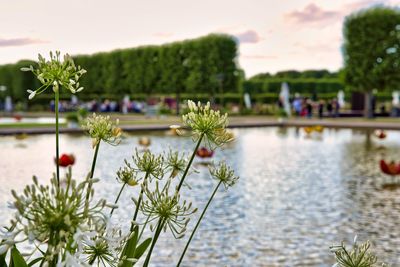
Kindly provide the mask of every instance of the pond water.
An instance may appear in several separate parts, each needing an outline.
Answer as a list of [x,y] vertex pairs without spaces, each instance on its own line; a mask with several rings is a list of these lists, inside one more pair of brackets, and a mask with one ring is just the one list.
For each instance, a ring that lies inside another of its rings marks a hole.
[[[328,247],[343,240],[350,244],[356,234],[361,242],[369,239],[380,258],[393,266],[400,266],[400,188],[385,189],[385,184],[392,180],[380,172],[379,163],[380,158],[400,160],[400,132],[388,132],[387,139],[366,138],[367,132],[325,129],[322,135],[309,137],[300,129],[290,128],[253,128],[233,130],[237,140],[222,151],[216,151],[214,161],[224,159],[233,166],[240,178],[238,184],[227,192],[221,189],[215,198],[185,258],[185,266],[332,266],[333,256]],[[46,183],[54,169],[53,152],[55,140],[53,135],[37,135],[20,141],[11,136],[0,138],[0,221],[4,224],[11,216],[6,204],[11,198],[10,189],[21,190],[26,183],[30,183],[32,174],[36,174],[41,182]],[[129,159],[138,143],[139,135],[129,135],[117,148],[102,143],[95,177],[101,177],[101,182],[96,185],[96,193],[113,201],[120,187],[115,178],[115,173],[125,158]],[[84,177],[90,166],[93,152],[89,138],[81,135],[61,135],[61,153],[74,153],[77,161],[73,170],[76,177]],[[192,190],[184,189],[182,194],[202,210],[215,184],[209,176],[206,168],[196,159],[195,167],[200,172],[189,177],[187,181],[192,186]],[[162,236],[155,249],[157,255],[152,258],[152,266],[175,266],[187,239],[174,240],[169,233]],[[187,152],[194,146],[190,138],[174,137],[158,133],[149,135],[152,142],[150,149],[154,152],[160,152],[170,147]],[[130,198],[137,194],[137,188],[123,192],[120,208],[116,213],[120,220],[125,222],[131,218],[134,207]]]

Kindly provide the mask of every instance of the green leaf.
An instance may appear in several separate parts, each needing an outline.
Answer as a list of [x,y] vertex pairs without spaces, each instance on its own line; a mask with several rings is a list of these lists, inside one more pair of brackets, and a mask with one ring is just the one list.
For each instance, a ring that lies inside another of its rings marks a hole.
[[37,258],[31,261],[28,265],[28,266],[32,266],[37,263],[44,259],[44,257],[40,257],[38,258]]
[[5,253],[1,255],[0,256],[0,267],[7,267],[6,260],[5,262],[6,253]]
[[[131,239],[130,237],[125,245],[125,246],[121,255],[121,259],[125,257],[126,258],[134,258],[136,247],[138,239],[139,227],[137,226],[135,226],[132,232],[131,237]],[[129,261],[126,260],[119,266],[124,267],[129,267],[133,266],[133,263]]]
[[152,238],[149,238],[145,240],[136,248],[134,256],[135,259],[139,259],[144,253],[150,244],[151,244]]
[[13,247],[11,251],[11,266],[20,267],[29,267],[24,259],[16,247]]

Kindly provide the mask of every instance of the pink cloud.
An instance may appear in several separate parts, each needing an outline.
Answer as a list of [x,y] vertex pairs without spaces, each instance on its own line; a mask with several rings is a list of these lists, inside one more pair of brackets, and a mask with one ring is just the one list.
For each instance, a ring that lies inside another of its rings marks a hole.
[[252,30],[248,30],[243,32],[234,34],[234,35],[239,42],[242,43],[257,43],[261,41],[262,39],[258,33],[256,31]]
[[305,6],[303,10],[296,10],[285,14],[285,18],[289,21],[293,23],[302,24],[314,24],[320,26],[325,26],[332,22],[339,21],[344,17],[353,12],[358,10],[376,5],[388,3],[390,2],[387,0],[362,0],[360,1],[346,4],[339,8],[335,10],[326,10],[314,3],[311,3]]
[[341,12],[339,11],[329,10],[325,10],[313,3],[309,3],[303,10],[299,11],[298,10],[290,12],[286,14],[285,13],[285,18],[295,23],[308,24],[323,22],[325,22],[335,20],[341,17]]
[[12,38],[10,39],[0,38],[0,47],[20,46],[35,44],[44,43],[46,43],[46,41],[40,40],[40,39],[24,38]]

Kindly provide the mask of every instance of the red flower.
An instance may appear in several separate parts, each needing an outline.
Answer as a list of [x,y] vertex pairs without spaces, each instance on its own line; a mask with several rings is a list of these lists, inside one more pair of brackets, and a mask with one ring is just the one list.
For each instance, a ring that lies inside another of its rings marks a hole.
[[74,158],[73,154],[62,154],[58,160],[59,166],[64,167],[66,167],[74,164],[75,160],[75,156]]
[[196,155],[201,158],[209,158],[213,156],[214,152],[213,150],[210,150],[205,147],[203,147],[199,148],[196,152]]
[[382,172],[386,174],[394,176],[395,175],[399,175],[400,173],[400,163],[397,164],[392,161],[389,163],[387,163],[383,160],[381,160],[380,163],[380,167]]

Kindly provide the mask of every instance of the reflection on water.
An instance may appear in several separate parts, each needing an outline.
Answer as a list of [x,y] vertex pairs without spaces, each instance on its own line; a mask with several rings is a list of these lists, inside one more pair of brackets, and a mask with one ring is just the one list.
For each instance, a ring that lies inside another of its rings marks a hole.
[[[357,233],[359,240],[370,239],[381,258],[394,266],[400,266],[400,232],[398,226],[400,219],[400,189],[394,188],[388,189],[384,187],[391,179],[380,172],[378,162],[381,158],[399,160],[400,132],[388,132],[388,138],[381,140],[367,136],[365,132],[326,129],[320,136],[307,137],[303,131],[293,128],[234,129],[237,140],[222,151],[216,151],[215,160],[225,159],[232,164],[241,178],[236,186],[226,193],[222,190],[216,197],[192,243],[186,259],[186,266],[329,266],[334,262],[328,246],[343,240],[350,242]],[[10,215],[6,208],[11,188],[21,189],[30,179],[31,174],[37,174],[45,184],[54,168],[53,157],[54,138],[50,135],[42,135],[20,140],[10,137],[0,137],[0,181],[2,185],[0,189],[0,218],[3,223]],[[140,136],[128,136],[119,147],[102,145],[95,176],[102,178],[96,189],[98,194],[113,200],[120,186],[115,180],[114,174],[125,158],[130,158]],[[74,153],[77,161],[73,172],[78,177],[84,177],[90,165],[92,156],[91,142],[87,137],[76,135],[61,135],[61,153]],[[187,179],[193,190],[183,190],[184,195],[202,210],[215,183],[208,175],[206,166],[195,163],[195,168],[200,172]],[[161,237],[156,250],[158,257],[154,257],[153,266],[172,266],[178,259],[186,240],[174,240],[166,235]],[[151,136],[151,151],[160,152],[169,146],[183,151],[193,146],[190,139],[159,134]],[[131,189],[123,193],[120,210],[115,213],[125,223],[132,216],[133,204],[129,199],[138,192]]]

